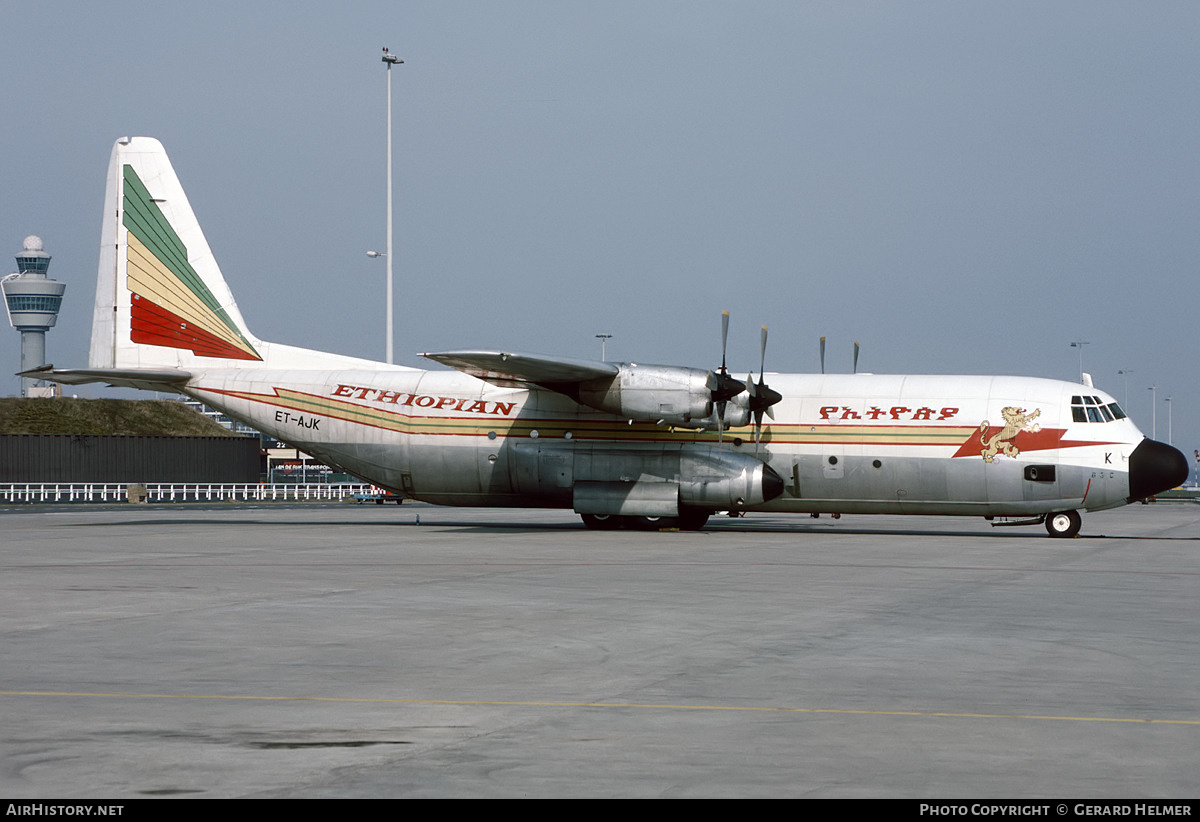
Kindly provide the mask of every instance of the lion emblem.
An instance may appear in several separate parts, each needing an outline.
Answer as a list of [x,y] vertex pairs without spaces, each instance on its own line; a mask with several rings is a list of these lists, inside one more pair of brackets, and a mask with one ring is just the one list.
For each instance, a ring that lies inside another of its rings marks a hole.
[[1021,452],[1011,441],[1017,434],[1023,431],[1035,434],[1041,428],[1032,422],[1040,416],[1040,408],[1026,415],[1024,408],[1004,407],[1001,412],[1004,419],[1004,426],[988,439],[988,435],[991,425],[987,420],[980,424],[980,443],[985,446],[981,452],[985,462],[991,463],[996,455],[1001,453],[1014,458]]

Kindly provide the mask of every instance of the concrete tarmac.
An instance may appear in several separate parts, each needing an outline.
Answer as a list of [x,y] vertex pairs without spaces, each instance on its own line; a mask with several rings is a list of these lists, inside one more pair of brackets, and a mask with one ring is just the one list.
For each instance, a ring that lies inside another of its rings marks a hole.
[[1050,540],[1041,527],[991,528],[979,519],[846,516],[839,519],[760,515],[715,521],[702,533],[593,532],[569,512],[329,504],[0,507],[0,795],[7,799],[186,797],[678,797],[1195,798],[1200,781],[1200,505],[1160,503],[1086,515],[1080,539]]

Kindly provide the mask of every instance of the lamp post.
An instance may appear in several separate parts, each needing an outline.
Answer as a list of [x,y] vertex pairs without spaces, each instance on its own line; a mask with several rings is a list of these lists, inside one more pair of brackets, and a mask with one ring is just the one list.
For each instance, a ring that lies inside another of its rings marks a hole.
[[1152,392],[1152,439],[1156,439],[1156,385],[1153,385],[1147,388]]
[[1124,377],[1125,399],[1124,408],[1127,414],[1129,407],[1128,384],[1128,374],[1134,373],[1132,369],[1123,369],[1116,372],[1120,375]]
[[595,337],[601,341],[601,360],[606,362],[606,341],[614,335],[608,334],[596,334]]
[[[385,356],[388,363],[392,364],[392,315],[390,295],[392,290],[391,287],[392,283],[390,275],[390,263],[387,280],[387,293],[389,296],[386,314],[385,333]],[[376,259],[388,257],[386,253],[373,250],[369,250],[365,252],[369,258]]]
[[387,259],[386,289],[386,362],[390,364],[394,363],[393,350],[393,258],[393,235],[392,154],[391,69],[394,64],[403,64],[402,60],[390,53],[387,47],[383,47],[382,61],[387,65],[387,102],[386,189],[386,250],[385,255]]
[[1079,377],[1081,384],[1083,380],[1083,367],[1082,363],[1083,351],[1083,346],[1091,343],[1087,341],[1074,341],[1070,343],[1070,347],[1077,348],[1079,349]]

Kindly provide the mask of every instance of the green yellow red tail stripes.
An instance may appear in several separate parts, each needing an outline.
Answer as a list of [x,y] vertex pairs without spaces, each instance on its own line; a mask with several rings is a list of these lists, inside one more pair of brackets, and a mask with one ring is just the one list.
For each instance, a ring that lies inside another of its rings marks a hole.
[[261,356],[220,304],[188,261],[187,249],[158,207],[130,164],[123,165],[123,224],[127,231],[127,287],[130,293],[131,313],[131,340],[136,343],[187,350],[199,356],[244,360],[261,360]]

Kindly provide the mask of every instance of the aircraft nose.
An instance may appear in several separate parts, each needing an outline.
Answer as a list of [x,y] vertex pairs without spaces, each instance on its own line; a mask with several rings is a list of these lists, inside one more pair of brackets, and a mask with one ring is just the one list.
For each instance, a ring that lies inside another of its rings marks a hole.
[[1177,448],[1145,437],[1129,457],[1129,502],[1145,498],[1180,485],[1188,478],[1188,464],[1186,458]]

